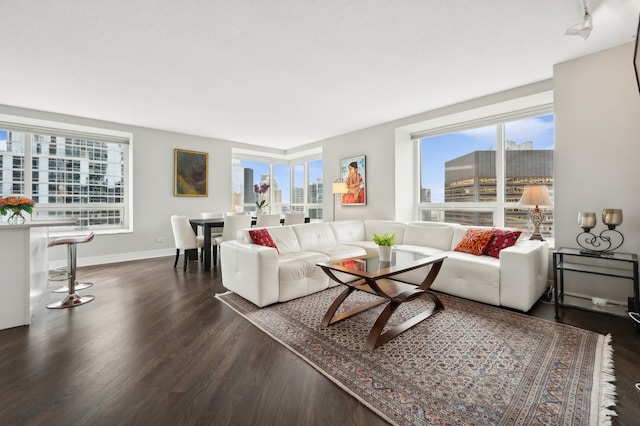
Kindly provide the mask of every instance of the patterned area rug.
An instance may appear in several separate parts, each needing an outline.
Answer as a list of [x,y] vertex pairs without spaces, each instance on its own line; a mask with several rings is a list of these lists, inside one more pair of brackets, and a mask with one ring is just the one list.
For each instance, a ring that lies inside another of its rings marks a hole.
[[[591,425],[610,424],[615,393],[611,342],[608,336],[445,295],[439,295],[446,308],[372,352],[365,348],[368,333],[383,305],[327,327],[320,325],[324,312],[343,288],[335,287],[312,295],[261,309],[231,292],[217,297],[358,399],[390,423],[400,425],[474,424],[479,425]],[[423,310],[432,301],[422,298],[401,305],[387,326],[397,324]],[[354,292],[343,305],[344,310],[376,297],[363,292]]]

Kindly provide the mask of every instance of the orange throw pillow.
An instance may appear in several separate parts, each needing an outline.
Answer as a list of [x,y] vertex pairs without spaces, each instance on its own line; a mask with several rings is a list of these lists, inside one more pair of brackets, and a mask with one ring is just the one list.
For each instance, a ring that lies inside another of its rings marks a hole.
[[463,252],[479,256],[483,254],[494,234],[494,230],[469,229],[454,250],[459,252]]

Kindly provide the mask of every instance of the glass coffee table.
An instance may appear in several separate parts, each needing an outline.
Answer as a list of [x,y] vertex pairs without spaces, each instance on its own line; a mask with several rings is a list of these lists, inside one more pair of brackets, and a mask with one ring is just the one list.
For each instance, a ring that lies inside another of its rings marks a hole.
[[[322,325],[327,326],[387,302],[385,308],[374,323],[367,340],[367,348],[372,351],[402,333],[439,311],[444,309],[444,305],[436,295],[428,291],[438,274],[446,255],[424,255],[408,251],[394,250],[391,262],[381,262],[377,256],[369,256],[350,258],[316,264],[333,280],[347,287],[332,303],[322,320]],[[401,304],[415,299],[424,295],[430,297],[436,305],[382,333],[387,322]],[[380,299],[362,305],[350,310],[336,314],[338,309],[350,294],[356,290],[363,291],[379,296]],[[397,275],[420,268],[426,268],[431,267],[420,285],[413,284],[401,281]]]

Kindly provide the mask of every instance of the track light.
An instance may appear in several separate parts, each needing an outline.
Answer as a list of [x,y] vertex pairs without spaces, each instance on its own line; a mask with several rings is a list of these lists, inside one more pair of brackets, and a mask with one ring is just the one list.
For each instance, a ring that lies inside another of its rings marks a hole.
[[589,37],[592,29],[592,16],[585,1],[584,1],[584,14],[583,21],[572,26],[567,29],[565,35],[573,35],[578,36],[585,40]]

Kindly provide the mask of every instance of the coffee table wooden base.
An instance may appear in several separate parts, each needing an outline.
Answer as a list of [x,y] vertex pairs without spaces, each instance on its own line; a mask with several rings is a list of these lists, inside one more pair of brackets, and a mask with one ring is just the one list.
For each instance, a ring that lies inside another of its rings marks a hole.
[[[387,302],[387,305],[378,317],[369,334],[366,346],[368,350],[372,351],[390,340],[440,311],[444,309],[444,305],[438,297],[427,290],[436,278],[442,264],[442,259],[431,264],[431,269],[423,282],[418,286],[386,278],[375,279],[371,278],[364,278],[351,282],[343,282],[328,268],[320,265],[332,279],[348,286],[334,301],[329,308],[323,318],[322,325],[327,326],[353,316]],[[386,324],[401,304],[426,295],[431,298],[434,303],[433,307],[422,312],[398,325],[392,327],[383,333]],[[379,296],[380,299],[364,304],[350,310],[336,314],[338,309],[351,293],[357,290],[364,291]]]

